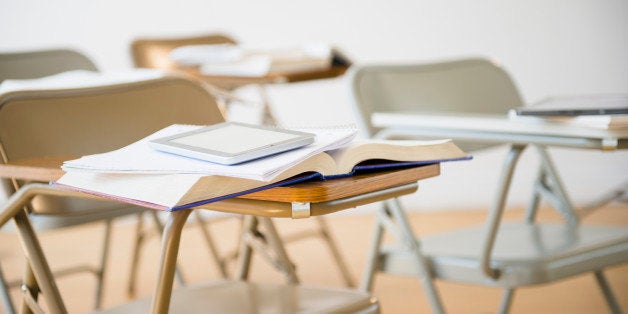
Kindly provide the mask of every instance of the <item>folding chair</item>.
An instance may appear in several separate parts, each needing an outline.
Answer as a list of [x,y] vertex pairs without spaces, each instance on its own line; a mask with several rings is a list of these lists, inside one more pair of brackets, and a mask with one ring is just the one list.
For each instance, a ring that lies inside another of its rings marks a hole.
[[[432,278],[504,288],[505,292],[499,313],[508,312],[516,287],[547,283],[568,277],[593,272],[612,312],[617,313],[620,309],[602,273],[603,269],[628,261],[628,228],[583,225],[571,210],[559,205],[567,222],[563,224],[534,222],[538,200],[534,201],[525,221],[520,223],[500,223],[515,162],[524,146],[514,145],[508,156],[501,177],[501,184],[496,203],[489,213],[485,227],[466,229],[417,239],[397,199],[385,202],[378,213],[369,260],[361,285],[362,290],[371,291],[376,271],[419,276],[435,313],[444,311]],[[419,133],[411,130],[396,133],[378,129],[371,124],[371,115],[376,112],[394,112],[478,114],[506,114],[508,109],[522,105],[521,97],[508,73],[492,62],[482,59],[464,59],[445,62],[424,64],[366,65],[354,69],[351,74],[351,87],[356,111],[364,133],[374,138],[417,137]],[[543,179],[549,178],[554,187],[559,186],[549,156],[543,147],[539,147]],[[496,144],[454,139],[458,146],[471,152]],[[384,231],[393,234],[397,240],[396,244],[385,248],[382,243]]]
[[48,49],[44,50],[16,52],[0,52],[0,82],[9,79],[29,79],[38,78],[73,70],[79,70],[98,71],[96,65],[87,57],[79,52],[69,49]]
[[[34,214],[42,214],[32,218],[36,230],[42,231],[68,227],[101,221],[105,222],[105,229],[99,266],[79,265],[54,272],[59,276],[78,272],[87,271],[95,275],[97,280],[97,288],[95,294],[95,308],[100,307],[103,293],[103,282],[106,269],[106,262],[108,255],[112,219],[132,215],[139,215],[143,210],[136,207],[113,205],[105,202],[83,201],[72,200],[65,198],[47,198],[39,197],[31,204],[28,210]],[[97,71],[96,65],[86,56],[74,50],[68,49],[48,49],[33,51],[9,52],[0,53],[0,82],[9,79],[31,79],[43,77],[67,71],[78,70]],[[3,303],[7,314],[15,311],[8,292],[5,288],[20,286],[20,281],[7,283],[0,270],[0,292],[3,296]],[[23,183],[14,181],[2,180],[0,195],[3,201]],[[7,134],[11,134],[22,140],[29,136],[29,133],[21,133],[17,130],[4,129]],[[13,157],[3,151],[2,160],[6,162]],[[109,211],[109,207],[116,209]]]
[[[40,157],[55,157],[71,155],[81,155],[113,149],[134,141],[172,123],[211,124],[224,120],[211,94],[199,83],[179,77],[164,77],[157,79],[136,82],[71,90],[28,92],[14,93],[0,100],[0,139],[9,161]],[[221,281],[216,284],[175,291],[173,303],[182,309],[206,312],[209,306],[218,306],[206,301],[231,302],[226,308],[214,308],[217,312],[246,310],[283,308],[296,312],[310,307],[321,308],[325,311],[368,313],[377,313],[379,309],[376,300],[366,293],[336,289],[325,289],[294,286],[253,284],[241,281]],[[42,298],[51,312],[62,313],[66,311],[30,221],[21,208],[36,198],[61,196],[92,199],[88,194],[58,189],[53,186],[37,183],[26,183],[0,208],[0,226],[11,219],[15,221],[33,273],[24,278],[23,302],[35,311],[42,308],[37,304],[38,290],[42,291]],[[191,210],[185,210],[171,214],[174,218],[165,227],[165,235],[176,238],[180,236],[181,229]],[[267,238],[257,240],[274,243],[275,252],[283,254],[281,240],[276,236],[270,220],[263,220]],[[136,306],[145,309],[147,299],[111,310],[125,313],[138,311]],[[41,146],[22,141],[4,131],[6,128],[20,134],[30,135],[26,139],[39,139]],[[167,241],[163,253],[176,260],[178,245]],[[174,270],[174,262],[164,266],[171,275]],[[416,190],[415,186],[393,194],[409,193]],[[246,230],[253,230],[253,221],[250,217]],[[206,307],[189,306],[204,301]],[[250,244],[243,245],[243,250],[250,252]],[[256,203],[257,210],[263,213],[263,207]],[[244,273],[248,266],[244,264],[239,271]],[[293,267],[290,263],[283,262],[283,267]],[[173,284],[166,279],[159,284]],[[383,196],[376,194],[377,200],[381,200]]]

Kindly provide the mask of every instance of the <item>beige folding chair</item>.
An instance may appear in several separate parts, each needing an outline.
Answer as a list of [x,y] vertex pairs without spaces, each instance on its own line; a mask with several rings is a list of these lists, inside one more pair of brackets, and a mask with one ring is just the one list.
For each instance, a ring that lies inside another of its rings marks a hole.
[[[614,313],[621,311],[602,273],[603,268],[628,262],[628,229],[605,226],[593,226],[580,224],[574,213],[559,206],[568,223],[556,224],[533,222],[538,201],[531,206],[526,221],[519,223],[500,223],[509,185],[504,183],[500,188],[497,204],[490,210],[485,227],[473,228],[417,239],[409,225],[405,214],[397,200],[387,201],[378,213],[368,264],[364,273],[361,290],[371,291],[376,271],[419,276],[435,313],[444,312],[443,306],[432,282],[432,278],[499,287],[505,290],[499,313],[508,312],[515,288],[545,283],[590,272],[594,273],[609,306]],[[377,129],[370,123],[373,112],[411,112],[473,114],[506,114],[508,109],[522,105],[522,100],[508,73],[492,62],[482,59],[463,59],[446,62],[423,64],[366,65],[353,69],[350,82],[356,111],[362,128],[366,135],[377,138],[414,138],[422,136],[410,130],[393,133]],[[542,178],[549,176],[555,183],[554,168],[545,148],[538,149],[541,155]],[[509,182],[512,175],[512,160],[516,160],[523,148],[515,145],[502,172],[502,182]],[[495,144],[454,139],[459,147],[472,152]],[[397,243],[389,247],[382,247],[382,238],[385,231],[396,236]]]
[[[228,44],[236,44],[237,42],[230,37],[222,34],[209,34],[189,37],[147,38],[139,38],[134,40],[131,44],[131,49],[134,62],[136,67],[160,68],[165,69],[174,69],[181,68],[168,59],[171,51],[178,47],[189,45]],[[337,265],[345,284],[350,287],[355,285],[344,259],[332,235],[327,223],[323,217],[317,217],[317,227],[312,230],[306,230],[297,234],[284,235],[283,237],[286,243],[314,237],[320,238],[328,247]],[[227,102],[231,99],[240,100],[239,98],[231,93],[212,87],[215,96],[224,98],[223,101]],[[274,123],[274,118],[266,116],[270,113],[266,111],[264,121]],[[265,103],[269,102],[266,95],[263,86],[260,90]]]
[[0,82],[6,79],[29,79],[38,78],[72,70],[82,70],[97,71],[96,65],[88,58],[79,52],[68,49],[48,49],[44,50],[11,52],[0,52]]
[[[14,92],[0,99],[0,142],[8,161],[42,157],[76,156],[111,150],[135,141],[155,131],[173,123],[198,124],[211,124],[224,121],[213,97],[202,84],[181,77],[166,77],[152,80],[71,90]],[[305,311],[314,308],[338,312],[375,313],[379,310],[376,300],[366,293],[336,289],[311,288],[299,286],[265,285],[223,280],[218,283],[202,287],[175,291],[172,303],[180,311],[187,312],[193,309],[204,313],[212,309],[218,312],[262,311],[281,312],[287,309],[291,312]],[[42,299],[51,313],[66,312],[65,307],[57,289],[36,236],[33,232],[29,217],[24,214],[22,207],[38,198],[60,196],[80,198],[92,198],[87,194],[58,189],[45,184],[25,183],[0,209],[0,226],[14,218],[33,273],[24,277],[23,302],[33,310],[42,310],[37,303],[38,290],[42,291]],[[280,240],[274,233],[270,220],[264,220],[268,233],[257,242],[274,242],[274,248],[284,255]],[[166,234],[180,231],[190,211],[181,211],[174,214],[177,218],[175,222],[166,226]],[[125,313],[135,312],[136,306],[147,305],[145,300],[110,311]],[[279,267],[292,268],[291,264],[285,263]],[[189,306],[205,302],[205,307]],[[218,308],[218,304],[229,303],[225,308]],[[245,266],[239,270],[246,273]],[[167,267],[170,272],[174,267]]]
[[[33,204],[31,210],[38,213],[45,212],[46,214],[32,218],[37,231],[41,231],[73,226],[100,221],[105,221],[105,230],[102,251],[98,267],[84,266],[78,266],[56,271],[55,274],[59,276],[78,272],[87,271],[93,273],[97,279],[97,285],[95,301],[96,308],[100,307],[103,291],[103,281],[106,269],[106,262],[108,255],[111,224],[113,218],[139,213],[142,209],[117,206],[113,206],[118,210],[108,211],[102,211],[112,205],[104,202],[80,201],[65,199],[38,198]],[[0,82],[7,79],[33,79],[73,70],[80,70],[97,71],[95,64],[87,57],[79,52],[69,49],[46,49],[46,50],[12,52],[0,53]],[[14,313],[14,307],[9,296],[8,287],[15,287],[20,285],[19,281],[7,283],[0,270],[0,292],[6,313]],[[0,197],[3,201],[19,187],[20,183],[2,180]],[[29,135],[17,133],[7,130],[8,133],[17,135],[21,139],[25,139]],[[3,162],[7,161],[8,156],[3,154]]]

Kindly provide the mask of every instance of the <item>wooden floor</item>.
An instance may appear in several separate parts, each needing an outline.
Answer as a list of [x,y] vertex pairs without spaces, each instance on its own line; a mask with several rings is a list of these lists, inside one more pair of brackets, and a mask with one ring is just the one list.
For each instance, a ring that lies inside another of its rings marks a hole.
[[[604,313],[608,311],[592,275],[585,275],[548,285],[520,289],[516,293],[511,313]],[[48,232],[41,237],[50,262],[55,268],[81,261],[95,263],[97,251],[100,245],[102,226],[92,225],[59,232]],[[355,215],[330,215],[328,220],[351,268],[354,278],[359,279],[372,229],[373,216],[360,214],[358,209],[354,209]],[[384,313],[429,313],[429,306],[417,279],[387,275],[379,275],[376,280],[374,293],[379,299]],[[332,263],[328,251],[316,240],[306,240],[289,244],[288,248],[302,282],[310,285],[342,286],[339,274]],[[127,282],[131,247],[129,239],[135,225],[127,222],[115,226],[104,302],[107,307],[127,301],[125,286]],[[495,313],[501,296],[499,289],[440,282],[437,285],[448,313]],[[219,277],[215,267],[210,260],[197,228],[188,228],[184,234],[180,258],[183,271],[191,283]],[[486,213],[482,211],[440,211],[436,212],[417,212],[410,214],[413,226],[420,236],[483,222]],[[70,313],[89,313],[93,302],[93,278],[89,275],[79,274],[59,279],[58,283]],[[141,261],[142,269],[138,286],[138,296],[150,296],[155,279],[157,255],[159,242],[154,236],[146,245]],[[22,272],[22,263],[16,238],[12,235],[2,234],[0,238],[0,260],[6,276],[12,279],[18,279]],[[607,276],[623,308],[628,312],[628,264],[607,270]],[[599,223],[628,226],[628,207],[610,206],[595,213],[586,218],[585,223]],[[234,247],[238,225],[235,219],[212,224],[212,232],[224,252]],[[282,278],[267,265],[258,259],[253,265],[252,280],[266,282],[282,282]],[[288,234],[313,225],[311,220],[281,220],[277,222],[281,234]],[[522,211],[512,210],[506,213],[505,220],[520,219]],[[549,210],[542,210],[541,219],[558,219],[557,215]]]

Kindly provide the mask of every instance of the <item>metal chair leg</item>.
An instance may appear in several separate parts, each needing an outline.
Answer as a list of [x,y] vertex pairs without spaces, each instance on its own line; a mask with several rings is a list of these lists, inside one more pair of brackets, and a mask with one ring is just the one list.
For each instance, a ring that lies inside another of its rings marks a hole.
[[408,250],[412,252],[416,261],[419,274],[419,279],[429,300],[432,312],[437,314],[444,313],[444,309],[439,295],[433,282],[432,275],[426,260],[420,250],[420,244],[416,237],[400,204],[398,199],[394,198],[386,201],[377,213],[375,225],[375,229],[372,236],[371,245],[367,258],[367,264],[364,271],[360,288],[361,291],[370,292],[372,288],[374,276],[379,267],[378,263],[381,252],[381,248],[384,232],[390,233]]
[[143,217],[143,213],[137,213],[137,219],[135,233],[135,240],[133,245],[132,256],[129,275],[127,285],[127,297],[131,299],[135,297],[136,293],[137,270],[139,266],[141,248],[143,244],[145,239],[145,235],[143,229],[144,222]]
[[108,219],[105,224],[105,230],[102,250],[101,257],[100,266],[96,274],[97,280],[97,284],[96,288],[95,297],[94,308],[99,309],[102,305],[102,300],[104,289],[104,280],[107,268],[107,260],[109,255],[111,238],[112,220]]
[[611,288],[606,279],[602,271],[599,270],[594,272],[596,279],[601,290],[610,309],[612,314],[618,314],[623,313],[613,293]]
[[382,244],[384,232],[384,228],[380,222],[380,215],[386,215],[384,205],[382,205],[382,208],[378,211],[375,224],[374,230],[371,237],[370,247],[367,255],[365,268],[363,272],[362,279],[359,289],[361,291],[368,292],[372,292],[375,275],[377,271],[378,267],[378,261],[380,252],[380,248]]
[[394,198],[386,201],[393,217],[395,218],[404,237],[403,241],[409,245],[412,252],[415,256],[420,276],[419,278],[428,297],[433,313],[444,313],[444,309],[437,290],[434,284],[430,270],[424,257],[420,250],[420,244],[416,237],[400,204],[398,199]]
[[298,284],[299,282],[295,270],[294,265],[289,258],[282,241],[278,234],[273,222],[270,218],[264,217],[258,217],[257,218],[263,226],[266,233],[266,240],[270,249],[276,256],[276,265],[283,274],[286,279],[286,282],[290,284]]
[[533,190],[531,199],[526,210],[525,221],[532,224],[535,220],[538,209],[540,204],[541,198],[541,190],[546,176],[542,166],[539,168],[537,177],[533,186]]
[[548,192],[551,192],[547,196],[551,199],[556,199],[554,201],[556,209],[565,219],[569,223],[573,225],[577,225],[580,219],[567,193],[563,183],[554,164],[545,146],[535,145],[541,159],[541,165],[543,168],[547,177],[552,184],[548,184]]
[[252,256],[252,248],[249,244],[247,237],[250,237],[252,232],[257,229],[257,219],[252,216],[245,216],[242,225],[241,234],[239,244],[239,249],[237,255],[237,266],[236,271],[235,278],[239,280],[247,280],[249,275]]
[[199,225],[200,230],[208,246],[210,254],[215,262],[220,274],[224,278],[228,278],[228,274],[225,263],[224,259],[220,255],[213,239],[208,229],[207,223],[206,223],[201,214],[200,211],[195,211],[194,214],[197,221]]
[[506,289],[505,289],[500,306],[498,313],[503,314],[507,314],[509,311],[510,307],[512,303],[512,299],[514,295],[514,289],[510,288]]
[[10,295],[8,286],[7,286],[5,277],[1,266],[0,267],[0,298],[2,299],[3,309],[6,314],[14,314],[15,312],[14,304],[13,303]]
[[349,269],[334,239],[331,234],[330,229],[328,226],[326,219],[320,216],[316,216],[315,219],[319,226],[320,230],[320,234],[324,241],[327,245],[337,265],[341,275],[347,287],[355,287],[355,283],[349,271]]
[[[66,309],[49,266],[45,258],[43,251],[25,211],[21,210],[14,217],[24,252],[30,266],[28,270],[32,269],[33,278],[33,282],[24,282],[27,284],[36,284],[33,288],[41,291],[47,306],[51,313],[67,313]],[[27,304],[23,303],[21,313],[29,313]],[[30,276],[24,278],[28,281]]]
[[[286,282],[290,284],[298,284],[299,281],[293,264],[290,260],[284,246],[283,242],[279,236],[273,223],[270,218],[262,217],[245,216],[244,220],[238,257],[237,269],[235,278],[239,280],[247,280],[250,271],[251,261],[254,251],[258,253],[262,258],[268,262],[286,278]],[[263,232],[257,228],[261,225],[263,228]]]

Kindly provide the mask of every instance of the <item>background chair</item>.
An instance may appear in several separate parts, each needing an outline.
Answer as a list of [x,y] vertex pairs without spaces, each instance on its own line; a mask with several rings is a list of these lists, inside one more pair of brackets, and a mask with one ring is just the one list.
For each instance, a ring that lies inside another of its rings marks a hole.
[[[129,83],[71,90],[39,92],[27,91],[13,93],[4,98],[0,98],[0,142],[8,161],[29,158],[81,155],[111,150],[137,140],[173,123],[198,124],[212,124],[225,121],[210,92],[197,82],[178,77],[165,77],[158,79]],[[218,284],[190,290],[190,294],[177,291],[173,303],[198,311],[206,312],[207,308],[190,307],[192,300],[201,301],[211,300],[232,302],[230,306],[216,311],[253,310],[266,306],[286,308],[296,311],[295,304],[332,309],[324,300],[331,297],[332,305],[342,312],[375,313],[378,309],[377,304],[370,295],[358,292],[334,289],[315,289],[297,286],[280,286],[264,287],[239,281],[222,281]],[[34,193],[36,198],[58,194],[90,197],[86,194],[56,189],[45,184],[24,184],[0,209],[0,226],[13,217],[16,221],[30,262],[36,272],[34,276],[39,280],[24,280],[31,285],[24,295],[25,302],[33,306],[37,300],[36,284],[42,288],[43,296],[52,312],[64,312],[64,306],[55,288],[53,279],[46,280],[46,263],[40,250],[30,250],[38,245],[38,241],[29,230],[29,221],[19,209]],[[183,218],[174,223],[179,232],[190,211],[179,211],[172,215]],[[122,313],[137,312],[134,306],[146,304],[146,300],[118,309]],[[265,241],[279,241],[275,235]],[[280,265],[289,268],[293,265]],[[212,302],[205,306],[214,306]]]
[[[105,224],[102,253],[98,267],[77,266],[58,271],[58,275],[69,274],[79,271],[88,271],[94,274],[97,279],[95,306],[100,307],[103,291],[103,284],[109,247],[111,224],[113,218],[135,214],[144,210],[137,207],[122,206],[101,201],[72,200],[67,198],[47,198],[41,197],[35,199],[31,205],[29,211],[42,214],[32,218],[36,229],[41,231],[73,226],[104,220]],[[7,79],[33,79],[73,70],[80,70],[97,71],[95,64],[87,57],[79,52],[68,49],[49,49],[45,50],[20,52],[0,53],[0,82]],[[19,282],[8,284],[0,272],[0,293],[3,297],[3,302],[6,313],[13,313],[14,309],[8,291],[5,287],[19,285]],[[10,182],[4,179],[0,187],[0,198],[3,202],[22,184],[19,182]],[[5,132],[17,137],[20,141],[24,140],[24,145],[30,145],[26,140],[30,133],[19,133],[18,129],[12,131],[5,128]],[[16,157],[3,151],[3,162]]]
[[[237,44],[236,40],[226,35],[220,34],[209,34],[205,35],[186,37],[150,38],[139,38],[132,41],[131,46],[132,56],[135,66],[141,68],[155,68],[175,70],[182,69],[168,59],[170,52],[176,48],[189,45],[230,44]],[[317,228],[313,230],[306,230],[297,234],[285,235],[283,237],[286,243],[303,239],[314,237],[320,238],[328,247],[338,267],[344,281],[347,286],[354,286],[353,280],[345,262],[326,222],[323,217],[317,217]],[[218,97],[222,97],[226,103],[230,100],[243,101],[242,99],[231,93],[212,87],[212,92]],[[270,112],[266,110],[263,114],[265,116],[263,120],[271,124],[275,124],[274,118],[269,116]],[[262,96],[264,102],[267,106],[269,102],[263,88],[261,88]]]
[[6,52],[0,53],[0,82],[6,79],[29,79],[38,78],[72,70],[81,70],[98,71],[96,65],[87,57],[79,52],[68,49],[49,49],[47,50],[16,52]]
[[[489,213],[486,226],[417,239],[410,227],[398,200],[386,201],[378,214],[369,260],[361,286],[362,290],[371,290],[375,273],[379,270],[397,274],[418,275],[421,279],[434,311],[438,313],[444,310],[431,278],[500,287],[506,291],[499,312],[507,312],[515,289],[522,286],[546,283],[589,272],[593,272],[612,312],[620,312],[619,307],[602,273],[604,268],[628,261],[628,229],[612,227],[580,225],[578,219],[568,219],[566,224],[554,224],[534,222],[534,210],[528,214],[525,222],[500,224],[504,203],[496,205]],[[359,123],[366,135],[373,137],[387,137],[416,138],[417,134],[410,130],[393,134],[381,132],[370,123],[373,112],[410,112],[470,114],[506,114],[508,109],[522,105],[522,100],[512,80],[504,70],[490,61],[482,59],[465,59],[431,64],[369,65],[353,69],[351,76],[351,87]],[[453,139],[466,151],[476,151],[494,144]],[[397,244],[386,248],[381,247],[385,230],[396,236]],[[543,148],[539,148],[544,173],[553,170],[550,159]],[[505,168],[501,178],[508,182],[513,170]],[[516,151],[509,158],[517,158],[523,147],[512,147]],[[507,194],[507,186],[502,193],[504,202]]]

